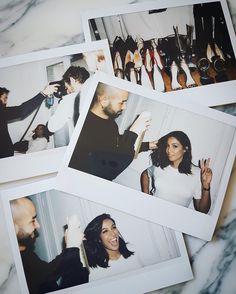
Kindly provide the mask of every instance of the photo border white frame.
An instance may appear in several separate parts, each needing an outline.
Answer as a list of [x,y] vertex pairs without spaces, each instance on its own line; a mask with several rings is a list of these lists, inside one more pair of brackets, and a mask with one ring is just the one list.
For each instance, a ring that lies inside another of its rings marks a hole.
[[[83,29],[86,41],[92,41],[89,25],[89,20],[95,18],[111,16],[119,14],[126,14],[139,12],[149,10],[165,8],[173,8],[201,3],[219,2],[221,3],[227,26],[229,32],[230,40],[234,51],[235,59],[236,57],[236,38],[234,29],[230,14],[226,0],[156,0],[157,1],[144,2],[140,3],[128,4],[120,6],[90,10],[84,10],[81,14]],[[224,82],[216,83],[208,85],[204,85],[192,88],[185,89],[175,92],[175,93],[184,91],[184,95],[194,102],[200,104],[211,106],[234,103],[236,102],[236,80],[232,80]],[[164,93],[166,96],[173,91]],[[212,91],[214,88],[214,95],[212,95]],[[205,98],[198,98],[203,97]]]
[[[113,289],[112,292],[117,294],[129,289],[129,293],[142,293],[155,290],[189,280],[193,278],[192,272],[182,233],[174,232],[175,234],[180,256],[169,260],[161,262],[155,265],[148,266],[141,269],[115,276],[73,287],[57,291],[54,293],[82,293],[88,293],[95,294],[103,291],[105,294],[108,289]],[[19,250],[13,222],[11,215],[10,205],[9,201],[15,199],[54,189],[55,189],[55,176],[54,178],[37,181],[36,182],[2,190],[0,193],[3,206],[12,249],[20,286],[22,293],[29,293],[25,278],[24,271]],[[148,275],[148,283],[142,283],[146,280]],[[79,197],[78,195],[74,195],[72,196]]]
[[[203,239],[207,241],[211,240],[225,195],[233,164],[236,152],[236,117],[224,113],[207,107],[202,105],[195,104],[184,97],[177,99],[175,93],[167,97],[164,93],[157,94],[157,92],[106,74],[98,71],[93,77],[93,81],[88,93],[88,98],[79,119],[66,152],[62,163],[57,174],[56,189],[83,197],[89,200],[98,202],[133,215],[187,234]],[[69,167],[68,166],[70,159],[82,128],[92,99],[99,81],[109,85],[123,89],[146,98],[176,107],[226,123],[234,127],[233,140],[224,169],[219,187],[217,196],[212,213],[209,215],[154,197],[148,197],[143,193],[139,191],[80,171]]]
[[[64,155],[67,146],[30,153],[17,156],[8,157],[0,159],[0,183],[3,183],[46,174],[50,174],[58,171],[61,159]],[[98,50],[102,50],[104,52],[108,73],[113,74],[113,68],[107,40],[100,40],[102,41],[89,42],[81,44],[67,46],[51,49],[43,50],[26,54],[9,57],[0,59],[0,69],[32,62],[48,59],[60,57],[73,54],[89,52]],[[15,167],[23,167],[18,169]]]

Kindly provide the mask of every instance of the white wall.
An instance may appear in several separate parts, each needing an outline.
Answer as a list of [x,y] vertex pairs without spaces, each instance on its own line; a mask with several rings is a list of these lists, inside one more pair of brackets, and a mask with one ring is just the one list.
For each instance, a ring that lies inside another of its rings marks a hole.
[[102,39],[108,38],[110,44],[112,44],[116,36],[120,36],[126,38],[129,34],[135,39],[138,35],[145,40],[148,40],[154,38],[162,38],[174,34],[173,27],[174,26],[178,25],[179,33],[182,34],[186,34],[186,24],[190,25],[194,25],[193,10],[193,5],[184,6],[175,8],[168,8],[167,10],[160,13],[150,14],[146,11],[135,13],[126,13],[126,14],[110,16],[96,19],[96,23],[100,34]]

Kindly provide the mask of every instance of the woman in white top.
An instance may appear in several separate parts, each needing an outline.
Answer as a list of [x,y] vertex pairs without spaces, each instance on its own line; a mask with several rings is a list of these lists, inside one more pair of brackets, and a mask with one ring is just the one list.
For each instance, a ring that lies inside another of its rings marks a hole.
[[192,152],[191,143],[187,135],[181,131],[172,131],[158,140],[158,148],[152,152],[151,157],[153,165],[142,173],[141,180],[142,191],[160,198],[183,206],[188,207],[193,199],[194,208],[199,212],[208,213],[211,205],[210,190],[210,186],[212,179],[212,171],[209,167],[210,159],[200,161],[200,168],[196,166],[192,163]]
[[134,252],[130,251],[127,247],[127,243],[125,242],[116,226],[116,224],[109,214],[104,213],[96,217],[89,223],[85,229],[84,234],[85,237],[84,244],[87,259],[89,267],[91,268],[89,280],[93,280],[106,277],[136,269],[140,268],[140,264],[136,258],[134,258]]
[[39,151],[46,150],[48,146],[49,138],[50,134],[47,128],[44,124],[38,124],[34,131],[32,132],[34,133],[32,136],[31,140],[30,140],[28,145],[28,149],[26,152],[26,153],[30,153]]

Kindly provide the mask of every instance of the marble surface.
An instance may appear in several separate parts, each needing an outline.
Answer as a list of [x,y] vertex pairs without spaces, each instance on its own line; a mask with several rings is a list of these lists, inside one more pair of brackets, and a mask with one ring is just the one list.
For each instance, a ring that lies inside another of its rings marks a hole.
[[[112,6],[118,2],[115,0],[88,0],[86,1],[78,0],[0,0],[0,57],[4,57],[19,54],[26,53],[38,50],[83,42],[84,38],[79,15],[80,11],[91,8]],[[236,166],[235,163],[232,173],[224,203],[214,236],[213,240],[207,243],[193,237],[185,236],[187,246],[195,277],[192,281],[157,291],[151,293],[190,294],[200,293],[205,294],[230,294],[236,293],[236,285],[235,281],[236,267]],[[2,260],[0,255],[0,293],[12,294],[19,293],[16,279],[11,278],[15,270],[9,265],[8,271],[4,273]],[[235,29],[236,27],[236,0],[229,0],[228,2]],[[119,4],[133,3],[142,1],[119,0]],[[10,254],[5,266],[12,262]],[[235,104],[230,110],[232,114],[235,114]],[[5,276],[5,283],[1,284]]]

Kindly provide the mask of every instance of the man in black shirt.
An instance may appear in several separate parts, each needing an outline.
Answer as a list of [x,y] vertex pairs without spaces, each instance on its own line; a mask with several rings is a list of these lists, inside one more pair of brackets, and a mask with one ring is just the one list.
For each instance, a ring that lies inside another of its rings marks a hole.
[[[33,294],[50,292],[88,282],[88,271],[86,267],[83,267],[80,257],[80,250],[79,248],[82,242],[83,236],[79,228],[79,223],[72,218],[68,221],[68,228],[65,235],[65,239],[66,247],[60,255],[56,256],[56,258],[49,263],[40,259],[34,251],[34,244],[37,237],[40,226],[37,220],[36,210],[34,204],[30,199],[24,197],[10,201],[15,229],[24,270],[29,292]],[[59,284],[59,278],[61,279]]]
[[8,124],[17,120],[22,120],[32,113],[36,108],[40,106],[40,105],[46,97],[52,94],[57,91],[57,84],[52,85],[48,85],[39,93],[34,97],[18,106],[7,107],[8,95],[10,91],[8,89],[0,87],[0,142],[1,140],[0,149],[0,158],[4,158],[6,157],[13,156],[14,154],[13,144],[8,131]]
[[[69,163],[69,167],[101,177],[108,180],[114,180],[121,172],[125,170],[132,161],[134,157],[135,151],[134,147],[138,136],[145,132],[150,124],[151,116],[144,112],[140,114],[138,118],[134,122],[129,129],[125,131],[123,135],[119,135],[119,130],[115,120],[126,108],[128,97],[128,92],[102,83],[99,83],[95,93],[93,101],[90,110],[87,115],[82,129],[80,135]],[[140,151],[145,151],[157,148],[156,141],[142,143]]]

